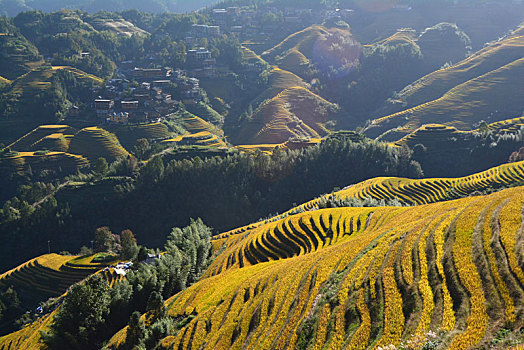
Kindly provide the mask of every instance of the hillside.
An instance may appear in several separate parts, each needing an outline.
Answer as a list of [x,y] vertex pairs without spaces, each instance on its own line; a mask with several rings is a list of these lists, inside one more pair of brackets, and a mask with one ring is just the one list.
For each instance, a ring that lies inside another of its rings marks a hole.
[[[8,146],[11,152],[0,159],[0,165],[22,173],[30,165],[33,170],[57,169],[72,171],[86,166],[102,157],[110,162],[122,157],[129,155],[128,151],[122,147],[118,138],[112,133],[100,128],[94,127],[85,128],[79,131],[67,125],[41,125]],[[157,123],[117,129],[126,142],[131,146],[140,138],[153,139],[166,137],[170,135],[165,125]]]
[[78,79],[88,79],[92,81],[96,84],[100,84],[104,81],[102,79],[72,67],[64,66],[55,66],[51,67],[47,67],[35,69],[25,74],[14,81],[10,90],[11,93],[31,95],[35,94],[51,86],[52,78],[57,71],[62,70],[68,71],[75,75]]
[[[66,294],[66,290],[72,285],[95,273],[102,273],[105,279],[112,285],[123,278],[112,269],[104,269],[114,261],[96,262],[97,255],[83,256],[65,256],[57,254],[46,254],[31,260],[5,273],[0,276],[0,288],[11,286],[17,291],[18,296],[26,308],[36,308],[41,302],[45,302],[50,298],[60,298]],[[44,315],[40,316],[36,321],[18,331],[0,337],[0,350],[17,349],[38,349],[41,335],[40,331],[44,331],[51,322],[58,309],[52,307],[48,310],[46,306]]]
[[302,138],[318,138],[326,135],[328,131],[324,125],[337,110],[337,106],[325,100],[319,96],[302,87],[295,87],[286,89],[273,98],[262,104],[253,114],[251,118],[243,127],[239,133],[237,142],[241,144],[258,144],[281,143],[286,142],[288,139],[297,137]]
[[109,162],[113,161],[119,158],[129,155],[128,151],[123,148],[115,135],[103,129],[96,127],[89,127],[81,130],[71,139],[70,143],[69,152],[84,156],[92,162],[96,161],[98,158],[103,157]]
[[360,44],[354,39],[348,29],[334,28],[327,28],[323,26],[314,25],[297,32],[289,36],[276,46],[262,54],[262,58],[271,62],[276,62],[282,69],[290,71],[306,79],[312,68],[324,73],[333,68],[340,72],[358,64],[358,60],[360,53]]
[[524,42],[524,37],[516,33],[507,38],[492,44],[453,66],[436,71],[422,78],[410,85],[400,92],[396,103],[402,103],[404,110],[400,112],[388,115],[374,120],[371,126],[367,129],[367,134],[376,137],[388,130],[399,128],[398,131],[405,134],[413,131],[424,123],[438,123],[457,127],[462,130],[470,130],[481,120],[495,122],[508,115],[519,115],[522,109],[522,97],[524,93],[518,77],[522,76],[524,61],[522,61]]
[[[521,247],[521,210],[524,203],[524,189],[520,187],[485,196],[407,208],[334,208],[299,214],[215,242],[215,247],[225,246],[225,250],[213,262],[203,280],[167,301],[170,316],[178,318],[193,314],[190,322],[173,335],[162,340],[162,344],[171,348],[255,348],[260,349],[346,347],[358,349],[388,345],[419,338],[420,346],[429,341],[442,342],[444,348],[460,349],[488,343],[505,322],[511,330],[522,327],[523,314],[522,304],[524,275],[519,262],[523,253]],[[112,339],[113,349],[125,339],[125,329]],[[437,332],[434,339],[430,331]]]

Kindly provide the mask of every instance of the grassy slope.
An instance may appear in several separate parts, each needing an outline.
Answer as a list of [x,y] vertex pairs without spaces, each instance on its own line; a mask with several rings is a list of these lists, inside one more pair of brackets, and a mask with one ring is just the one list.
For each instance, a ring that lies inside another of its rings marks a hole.
[[[299,348],[302,344],[314,348],[364,348],[398,343],[431,330],[443,330],[447,332],[443,337],[445,348],[460,349],[479,344],[485,345],[506,320],[517,329],[523,325],[523,306],[519,301],[524,295],[521,285],[524,280],[524,274],[517,260],[523,254],[517,233],[522,222],[521,211],[524,200],[524,188],[520,187],[481,197],[470,197],[458,200],[406,208],[347,208],[327,209],[299,214],[227,238],[217,243],[218,248],[223,243],[226,247],[209,268],[206,278],[167,301],[170,315],[177,317],[192,314],[196,316],[174,336],[164,339],[169,348],[253,348],[260,349]],[[116,344],[122,337],[120,332],[111,343]]]
[[[407,135],[396,141],[394,145],[399,146],[406,145],[412,149],[417,144],[423,144],[428,148],[437,150],[440,147],[442,147],[443,143],[449,143],[453,141],[453,148],[455,149],[462,146],[468,148],[469,144],[463,143],[465,136],[471,136],[472,133],[479,133],[483,132],[477,129],[472,131],[461,131],[454,127],[438,124],[426,124]],[[488,130],[497,134],[514,134],[524,127],[524,117],[518,117],[489,124],[488,126]]]

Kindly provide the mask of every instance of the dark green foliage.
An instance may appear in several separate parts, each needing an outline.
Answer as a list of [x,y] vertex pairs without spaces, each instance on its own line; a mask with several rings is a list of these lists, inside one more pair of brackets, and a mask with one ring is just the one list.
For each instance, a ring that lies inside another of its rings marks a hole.
[[49,332],[43,335],[43,339],[50,349],[58,349],[62,348],[77,349],[90,349],[99,348],[103,339],[102,335],[107,332],[106,327],[106,319],[109,314],[110,310],[109,306],[111,301],[106,280],[100,275],[94,275],[86,280],[84,283],[80,283],[72,287],[58,312],[55,316]]
[[108,227],[101,227],[96,229],[95,234],[95,252],[110,252],[114,249],[115,241],[114,237],[112,233]]
[[123,259],[132,260],[136,259],[138,254],[139,250],[136,239],[135,239],[134,235],[131,230],[125,230],[121,232],[120,237],[122,249],[120,255]]
[[109,169],[107,161],[105,158],[99,157],[95,163],[94,168],[94,172],[100,176],[101,176],[105,175],[108,171]]

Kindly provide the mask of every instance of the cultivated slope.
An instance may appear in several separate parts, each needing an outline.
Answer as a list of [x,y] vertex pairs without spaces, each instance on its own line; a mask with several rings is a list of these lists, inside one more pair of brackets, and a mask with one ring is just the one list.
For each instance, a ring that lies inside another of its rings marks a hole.
[[[208,270],[207,277],[168,301],[170,315],[177,317],[194,316],[177,334],[162,340],[165,347],[183,349],[193,348],[214,349],[242,348],[265,349],[345,348],[356,349],[374,348],[412,339],[412,334],[424,338],[429,330],[442,331],[439,337],[446,349],[465,349],[471,346],[485,346],[502,325],[516,330],[523,325],[524,274],[521,263],[524,256],[522,222],[522,209],[524,202],[524,188],[520,187],[484,196],[406,208],[336,208],[298,214],[222,240],[225,248]],[[111,340],[114,348],[125,336],[125,330]]]
[[241,130],[238,137],[239,143],[252,144],[259,144],[282,143],[293,137],[318,138],[327,134],[327,129],[323,126],[330,118],[336,110],[336,105],[333,104],[303,87],[294,87],[286,89],[273,98],[262,104],[254,113],[250,121],[245,124]]
[[399,127],[399,132],[406,134],[427,123],[438,123],[454,126],[462,130],[470,130],[481,120],[496,121],[504,116],[520,114],[523,107],[524,87],[521,83],[521,78],[524,74],[524,36],[516,33],[506,39],[492,44],[466,59],[451,67],[436,71],[420,79],[404,89],[399,95],[399,99],[406,104],[407,109],[374,120],[371,126],[367,131],[368,135],[377,136],[388,130]]

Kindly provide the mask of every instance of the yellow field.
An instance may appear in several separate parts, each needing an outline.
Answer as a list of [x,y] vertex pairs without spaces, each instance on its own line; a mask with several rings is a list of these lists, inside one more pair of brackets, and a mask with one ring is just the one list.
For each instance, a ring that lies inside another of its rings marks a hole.
[[188,146],[193,145],[211,147],[226,148],[227,146],[224,141],[220,139],[214,134],[207,131],[202,131],[197,133],[191,134],[182,135],[172,139],[164,140],[163,143],[176,143],[180,145]]
[[[499,328],[490,326],[511,321],[515,330],[523,325],[523,305],[515,302],[524,297],[519,280],[520,268],[513,260],[521,251],[518,247],[524,200],[524,187],[518,187],[482,197],[470,197],[457,200],[414,207],[346,208],[326,209],[298,214],[251,229],[215,242],[215,246],[225,248],[210,266],[204,279],[168,300],[169,314],[174,317],[197,315],[175,335],[162,340],[166,348],[241,349],[292,349],[300,347],[313,349],[372,349],[413,339],[412,335],[442,330],[443,348],[464,349],[474,346],[483,348]],[[125,329],[110,342],[110,348],[115,348],[125,334]],[[494,281],[491,271],[499,271],[498,282]],[[488,290],[493,290],[488,299],[483,293]],[[485,264],[485,256],[494,257]],[[492,223],[501,222],[501,228]],[[512,312],[520,317],[511,318]]]
[[373,120],[370,130],[377,129],[376,133],[380,133],[380,131],[397,127],[401,127],[404,133],[408,133],[427,123],[438,123],[456,127],[462,130],[473,130],[473,125],[485,119],[490,112],[505,111],[509,114],[521,113],[520,103],[524,94],[524,87],[520,79],[524,74],[524,59],[520,59],[454,87],[439,98],[400,112]]
[[[481,191],[491,186],[504,185],[515,185],[524,183],[524,161],[499,166],[483,172],[460,178],[411,179],[391,177],[382,177],[370,179],[350,186],[340,191],[328,194],[322,197],[346,199],[352,198],[361,199],[369,198],[389,200],[397,198],[405,203],[427,204],[454,199],[458,196],[465,196],[470,195],[477,191]],[[307,211],[318,210],[319,197],[271,219],[275,220],[296,213],[298,209]],[[263,225],[266,221],[262,221],[223,233],[214,238],[219,239],[225,238],[233,235],[242,234],[249,230]]]

